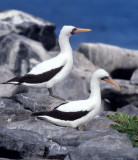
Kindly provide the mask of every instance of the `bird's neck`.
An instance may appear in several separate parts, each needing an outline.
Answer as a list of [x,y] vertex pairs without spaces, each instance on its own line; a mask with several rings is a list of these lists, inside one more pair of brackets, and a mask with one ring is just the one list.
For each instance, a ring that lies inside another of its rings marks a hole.
[[61,54],[65,54],[63,53],[68,54],[72,55],[72,49],[69,42],[69,36],[67,36],[60,34],[59,39],[60,51],[61,49]]
[[90,84],[91,92],[89,100],[90,99],[91,100],[96,99],[100,101],[101,101],[101,97],[100,84],[100,80],[96,77],[92,77],[92,79]]

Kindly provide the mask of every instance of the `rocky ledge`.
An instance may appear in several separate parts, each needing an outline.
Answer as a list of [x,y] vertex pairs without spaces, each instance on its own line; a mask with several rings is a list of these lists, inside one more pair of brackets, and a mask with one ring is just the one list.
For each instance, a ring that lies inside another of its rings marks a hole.
[[[133,148],[131,142],[127,136],[109,128],[110,124],[116,123],[103,116],[109,112],[104,112],[98,117],[94,119],[86,126],[85,125],[84,131],[79,131],[76,129],[65,127],[58,126],[42,120],[38,120],[30,116],[32,113],[38,111],[49,111],[64,102],[54,98],[46,96],[45,94],[35,94],[25,93],[23,94],[18,94],[9,99],[5,98],[0,99],[0,138],[0,157],[4,158],[13,159],[53,159],[78,160],[82,159],[89,160],[97,160],[116,159],[120,158],[123,160],[132,159],[136,160],[138,157],[138,148]],[[131,110],[131,114],[138,113],[138,109],[132,110],[133,106],[127,106],[118,112],[127,112]]]

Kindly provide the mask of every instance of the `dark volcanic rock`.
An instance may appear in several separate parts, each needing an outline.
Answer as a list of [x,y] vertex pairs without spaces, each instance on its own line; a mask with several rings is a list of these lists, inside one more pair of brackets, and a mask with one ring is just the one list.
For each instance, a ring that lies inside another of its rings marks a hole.
[[10,69],[16,76],[20,76],[25,74],[36,64],[41,61],[44,61],[46,58],[46,51],[40,43],[29,39],[24,37],[25,36],[20,36],[16,34],[12,33],[0,39],[0,54],[1,58],[0,61],[0,65],[4,65],[7,64]]
[[127,136],[116,131],[112,130],[108,131],[109,130],[99,130],[95,131],[91,130],[91,131],[87,132],[89,131],[82,132],[81,134],[66,134],[61,137],[62,136],[56,136],[55,139],[56,143],[58,141],[59,144],[70,145],[74,145],[78,146],[77,148],[72,151],[66,156],[64,160],[110,160],[117,160],[121,158],[121,160],[131,160],[129,159],[137,160],[138,156],[138,150],[137,148],[133,148]]
[[131,84],[135,84],[138,85],[138,69],[136,69],[133,73],[131,78],[130,81]]
[[71,152],[66,156],[64,160],[137,160],[138,158],[138,149],[136,148],[133,149],[129,148],[130,149],[126,148],[116,149],[115,150],[109,149],[105,149],[105,147],[104,146],[96,147],[92,145],[93,146],[86,144],[79,146],[77,149]]
[[12,101],[14,100],[4,98],[0,98],[0,126],[5,126],[10,123],[14,121],[18,121],[28,119],[30,117],[31,113],[30,111],[24,109],[24,107],[20,104],[16,102]]
[[49,139],[52,139],[53,136],[59,135],[70,132],[71,131],[75,131],[75,129],[67,127],[63,127],[55,125],[49,122],[42,120],[27,120],[23,121],[20,121],[14,122],[8,125],[7,128],[12,129],[21,129],[30,130],[36,132],[37,132],[45,137]]
[[22,94],[18,94],[13,97],[13,99],[14,99],[23,105],[25,109],[31,110],[33,112],[48,111],[52,110],[59,105],[63,103],[65,103],[65,102],[60,100],[47,95],[48,94],[44,94],[30,93],[20,93]]
[[53,91],[54,91],[55,94],[61,96],[59,97],[63,97],[65,99],[70,100],[74,100],[85,99],[89,97],[89,91],[88,86],[85,80],[82,78],[80,76],[74,69],[67,78],[60,83],[55,86]]
[[116,81],[120,86],[122,88],[118,89],[118,88],[113,86],[113,85],[107,83],[103,83],[105,84],[101,86],[102,94],[102,99],[105,100],[104,103],[104,107],[107,108],[108,108],[108,110],[116,111],[117,108],[120,108],[126,105],[131,104],[135,105],[137,108],[138,104],[138,86],[136,85],[134,85],[130,84],[130,82],[126,80],[116,80]]
[[74,150],[75,148],[76,147],[68,146],[61,146],[58,144],[54,142],[53,143],[50,139],[50,141],[46,143],[46,151],[48,159],[49,158],[53,158],[51,159],[56,158],[64,159],[62,158],[65,157],[69,152]]
[[117,112],[124,112],[131,116],[135,114],[136,115],[138,115],[138,108],[135,106],[130,104],[128,105],[121,107],[123,108],[119,108],[118,107]]
[[[82,147],[87,152],[80,159],[84,158],[89,157],[88,154],[87,149],[93,148],[94,151],[91,153],[96,153],[96,155],[101,157],[101,152],[103,148],[104,150],[103,154],[106,158],[109,157],[109,160],[112,152],[113,157],[115,153],[120,155],[120,157],[129,157],[133,152],[133,157],[137,157],[136,150],[132,150],[132,145],[130,141],[126,135],[118,132],[114,130],[110,130],[108,128],[111,123],[115,123],[104,117],[99,117],[97,118],[92,120],[84,129],[88,131],[78,131],[78,130],[66,127],[57,126],[53,124],[43,120],[28,120],[13,122],[7,125],[8,130],[9,129],[14,129],[19,130],[21,129],[28,130],[39,133],[40,134],[47,139],[49,139],[45,145],[45,154],[44,152],[45,157],[49,158],[62,159],[66,156],[66,158],[64,159],[74,156],[74,154],[75,150],[77,154],[80,152]],[[33,110],[35,111],[40,109],[44,110],[46,109],[45,107],[47,103],[49,105],[48,109],[49,111],[52,105],[53,107],[54,101],[53,97],[51,99],[53,104],[45,99],[45,96],[38,96],[39,94],[35,95],[27,94],[19,94],[14,97],[14,100],[19,101],[22,105],[26,106],[26,109]],[[122,148],[126,151],[128,147],[131,153],[129,154],[120,154],[122,153],[118,150],[122,150]],[[78,159],[76,158],[78,157],[74,157],[74,160]],[[75,156],[79,156],[78,155],[75,154]],[[28,107],[31,106],[33,107]],[[111,153],[108,152],[110,151]]]
[[51,158],[62,158],[67,154],[75,148],[72,146],[63,146],[58,144],[58,143],[51,141],[52,137],[58,135],[66,133],[73,131],[75,131],[76,130],[71,128],[65,127],[63,127],[57,126],[51,123],[45,121],[37,120],[27,120],[23,121],[20,121],[14,122],[7,126],[7,128],[12,129],[21,129],[30,130],[38,133],[49,139],[50,140],[46,143],[46,147],[45,152],[46,157]]
[[[3,23],[7,23],[11,26],[14,26],[12,27],[7,26],[8,31],[6,32],[13,32],[13,31],[17,33],[18,34],[23,35],[34,40],[39,41],[44,45],[47,50],[49,50],[54,47],[55,47],[56,43],[56,39],[57,39],[55,34],[54,31],[56,27],[56,25],[52,23],[48,22],[45,21],[37,17],[35,17],[29,14],[25,13],[21,11],[13,10],[8,10],[10,11],[1,12],[0,15],[0,19]],[[4,29],[6,28],[5,26]]]
[[43,157],[44,155],[45,148],[45,144],[47,140],[43,138],[40,134],[31,131],[21,130],[12,130],[4,128],[0,128],[0,157],[10,158],[15,159],[19,159],[27,157]]
[[93,119],[87,124],[87,126],[83,129],[86,130],[102,130],[109,129],[109,127],[111,124],[115,124],[115,122],[114,122],[108,118],[101,116],[98,117]]
[[104,145],[105,148],[112,149],[110,148],[117,149],[121,149],[123,147],[128,148],[132,148],[132,145],[128,138],[125,134],[122,134],[114,130],[92,130],[83,132],[78,131],[74,132],[69,132],[62,135],[58,135],[54,137],[53,138],[52,140],[57,143],[64,146],[79,146],[81,144],[86,143],[90,143],[91,145],[99,147]]
[[7,126],[7,128],[12,129],[21,129],[30,130],[38,133],[49,139],[49,140],[46,144],[45,154],[47,158],[63,158],[66,154],[70,154],[76,150],[75,148],[86,143],[87,145],[88,146],[100,148],[102,146],[104,146],[106,150],[113,149],[113,150],[118,149],[127,148],[131,149],[132,145],[128,138],[125,134],[118,133],[117,131],[111,130],[99,130],[79,131],[76,130],[71,128],[57,126],[48,122],[36,120],[24,120],[26,121],[14,122]]
[[106,70],[111,73],[112,77],[120,79],[130,79],[131,76],[133,72],[137,67],[138,69],[138,62],[137,64],[138,58],[138,51],[126,49],[110,45],[103,44],[97,43],[99,44],[87,43],[84,43],[80,44],[77,50],[82,53],[94,64]]

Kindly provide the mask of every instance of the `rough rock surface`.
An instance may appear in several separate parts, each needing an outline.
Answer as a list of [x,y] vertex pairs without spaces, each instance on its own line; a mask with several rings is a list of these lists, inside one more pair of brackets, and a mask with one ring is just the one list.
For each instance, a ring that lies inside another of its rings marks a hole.
[[18,94],[13,97],[14,100],[17,101],[24,106],[24,108],[29,110],[33,112],[48,111],[52,110],[59,105],[63,103],[67,103],[65,102],[60,100],[44,94],[32,93],[21,93],[23,94]]
[[74,150],[76,148],[72,146],[62,146],[50,140],[50,141],[46,143],[46,147],[47,157],[52,159],[55,158],[63,159],[63,157],[65,157],[69,152]]
[[82,53],[94,64],[100,67],[105,69],[109,72],[110,72],[113,77],[123,79],[130,79],[131,76],[133,72],[137,67],[138,69],[138,62],[137,64],[138,58],[138,51],[134,50],[131,50],[118,47],[110,45],[103,44],[97,43],[99,44],[87,43],[83,43],[79,45],[77,51],[78,51]]
[[85,131],[90,130],[102,130],[109,129],[109,127],[111,124],[115,124],[116,123],[111,120],[107,118],[102,116],[98,116],[98,117],[93,119],[88,123],[84,129]]
[[89,97],[89,89],[87,84],[85,80],[80,77],[80,75],[73,70],[70,74],[65,80],[58,84],[53,88],[53,92],[57,95],[59,95],[59,96],[64,98],[65,99],[70,100],[74,100],[85,99]]
[[32,132],[33,131],[19,130],[12,130],[4,128],[0,128],[0,157],[20,159],[27,157],[43,157],[44,155],[45,148],[45,144],[47,140],[43,138],[40,134]]
[[131,78],[130,81],[131,84],[138,85],[138,69],[136,69],[133,73]]
[[[100,147],[104,145],[104,149],[108,151],[108,150],[112,149],[113,150],[121,149],[125,147],[125,149],[128,148],[132,151],[132,145],[128,138],[125,134],[118,133],[117,131],[111,130],[104,130],[99,128],[98,126],[97,130],[90,129],[87,131],[79,131],[75,129],[64,127],[57,126],[48,122],[39,120],[24,120],[26,121],[21,121],[13,122],[6,127],[9,129],[16,129],[21,130],[19,129],[30,130],[36,132],[42,135],[47,139],[49,140],[46,144],[45,154],[47,158],[56,158],[63,159],[67,154],[71,154],[83,145],[84,145],[84,149],[87,148],[86,146],[96,147],[99,152]],[[104,153],[107,157],[110,156],[105,153]],[[86,154],[84,154],[84,158],[87,153],[87,151]],[[100,152],[96,154],[100,155]]]
[[[17,119],[17,121],[11,122],[6,126],[7,129],[12,130],[23,130],[32,132],[32,135],[37,132],[37,134],[42,136],[43,138],[47,140],[45,144],[44,156],[49,159],[64,159],[65,155],[66,157],[65,159],[75,156],[74,159],[77,159],[77,157],[82,148],[85,150],[85,154],[79,159],[85,159],[88,155],[87,149],[93,148],[93,152],[96,153],[97,157],[101,157],[102,146],[104,146],[103,156],[110,158],[112,151],[113,154],[118,153],[120,157],[133,157],[133,159],[137,157],[136,150],[137,149],[133,149],[131,142],[125,134],[122,134],[108,128],[111,123],[115,123],[105,117],[99,117],[93,120],[85,127],[84,131],[80,131],[67,127],[63,127],[55,125],[46,121],[42,120],[35,119],[29,115],[28,119],[24,120]],[[47,100],[44,95],[40,98],[39,94],[35,95],[27,94],[19,94],[12,98],[14,99],[7,101],[4,99],[1,100],[5,100],[7,106],[9,102],[12,104],[8,106],[14,109],[13,110],[20,108],[26,111],[30,110],[35,111],[44,110],[49,110],[54,107],[55,103],[63,103],[60,101],[55,101],[57,100],[52,98]],[[123,149],[125,152],[127,148],[130,150],[130,154],[122,154],[118,151]],[[74,151],[78,155],[74,155]],[[15,115],[17,114],[15,110]],[[10,102],[10,101],[14,102],[13,103]]]
[[43,47],[41,43],[31,40],[23,36],[18,35],[14,33],[12,33],[0,39],[0,57],[1,55],[0,61],[0,65],[4,65],[7,64],[10,69],[16,76],[20,76],[25,74],[36,64],[41,61],[44,61],[46,58],[46,51]]
[[0,38],[5,36],[11,33],[16,33],[17,31],[17,29],[15,28],[16,27],[11,24],[5,21],[0,20]]
[[10,99],[2,98],[0,98],[0,126],[7,126],[5,125],[9,124],[14,121],[18,121],[22,120],[29,119],[29,118],[31,114],[32,113],[28,110],[25,110],[23,106],[23,105],[20,104]]
[[127,105],[117,109],[117,112],[124,112],[131,116],[133,115],[137,115],[138,117],[138,108],[135,106],[131,104]]
[[28,130],[39,133],[40,134],[44,137],[50,140],[46,143],[45,150],[46,157],[51,158],[53,159],[54,157],[57,158],[62,158],[66,156],[67,154],[68,153],[74,149],[74,147],[72,146],[64,146],[60,145],[57,143],[51,140],[54,136],[60,135],[66,133],[74,131],[76,131],[77,130],[67,127],[65,127],[57,126],[46,121],[38,120],[27,120],[23,121],[20,121],[14,122],[8,125],[7,128],[10,129],[21,129]]
[[77,149],[71,152],[66,156],[64,160],[137,160],[138,158],[138,150],[137,148],[131,149],[124,148],[112,150],[110,149],[105,149],[105,147],[104,146],[98,147],[93,146],[93,144],[91,147],[91,144],[87,145],[89,144],[86,144],[79,146]]
[[7,128],[12,129],[22,129],[34,131],[34,132],[38,132],[38,133],[43,135],[45,137],[49,139],[52,139],[53,136],[59,135],[70,132],[71,131],[75,131],[75,129],[68,127],[64,127],[58,126],[46,121],[42,120],[37,120],[31,119],[33,120],[28,120],[13,122],[7,126]]
[[116,132],[118,131],[110,130],[90,130],[92,131],[87,131],[83,132],[83,131],[70,132],[60,135],[58,135],[52,138],[53,141],[61,145],[68,146],[76,146],[76,147],[80,145],[80,144],[87,143],[92,143],[91,145],[99,147],[103,144],[105,148],[121,149],[121,148],[125,146],[125,148],[132,148],[132,145],[129,140],[127,136],[123,134]]
[[105,84],[101,86],[102,92],[102,98],[104,101],[104,107],[109,110],[116,111],[117,108],[120,108],[126,105],[131,104],[135,105],[137,108],[138,104],[138,86],[136,85],[134,85],[130,84],[130,82],[126,80],[116,80],[116,81],[120,86],[122,88],[118,89],[118,88],[113,86],[113,85],[107,83],[103,83]]
[[33,113],[31,112],[45,111],[49,111],[53,109],[59,105],[65,103],[64,101],[59,100],[55,98],[44,95],[38,94],[33,94],[25,93],[23,94],[18,94],[13,97],[11,98],[13,99],[4,98],[0,98],[0,126],[6,126],[6,125],[11,123],[11,122],[24,120],[31,119],[32,119],[31,114]]
[[[0,20],[2,21],[1,25],[2,29],[4,28],[4,32],[7,28],[8,31],[6,31],[7,33],[10,32],[15,32],[18,34],[23,35],[27,37],[40,42],[44,45],[47,50],[49,50],[54,47],[55,47],[56,43],[56,36],[54,32],[56,25],[52,23],[48,22],[45,21],[39,18],[33,16],[29,14],[25,13],[21,11],[15,10],[8,10],[10,11],[1,12],[0,15]],[[2,27],[3,24],[4,27]]]

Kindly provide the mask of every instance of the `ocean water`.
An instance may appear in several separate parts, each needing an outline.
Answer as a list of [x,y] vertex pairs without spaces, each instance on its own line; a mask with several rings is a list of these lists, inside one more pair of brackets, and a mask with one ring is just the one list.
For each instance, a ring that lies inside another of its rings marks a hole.
[[93,30],[92,32],[78,34],[73,36],[71,39],[71,44],[75,50],[79,44],[83,42],[101,43],[105,43],[115,45],[122,47],[133,49],[138,49],[138,0],[5,0],[3,1],[1,0],[0,5],[0,10],[4,10],[15,9],[24,11],[32,14],[54,23],[57,25],[56,34],[58,35],[60,30],[63,25],[72,25],[76,27],[83,28],[89,28]]

